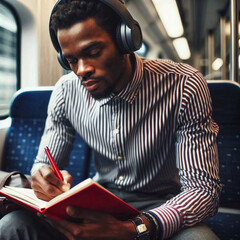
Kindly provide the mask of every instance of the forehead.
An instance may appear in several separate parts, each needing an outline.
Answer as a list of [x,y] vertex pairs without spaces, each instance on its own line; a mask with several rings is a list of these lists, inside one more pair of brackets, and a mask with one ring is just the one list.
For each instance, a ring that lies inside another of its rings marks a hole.
[[62,48],[64,48],[74,44],[74,45],[83,46],[84,48],[84,45],[88,44],[89,41],[110,41],[111,39],[110,35],[101,27],[97,25],[95,19],[91,18],[87,19],[87,20],[73,24],[72,26],[66,29],[60,29],[57,34],[58,40],[61,47]]

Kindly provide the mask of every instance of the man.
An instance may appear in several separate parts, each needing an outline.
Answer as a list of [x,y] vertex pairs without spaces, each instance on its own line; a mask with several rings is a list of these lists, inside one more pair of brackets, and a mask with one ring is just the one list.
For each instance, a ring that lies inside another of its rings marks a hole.
[[[117,27],[122,18],[102,0],[80,0],[71,2],[60,1],[51,17],[51,27],[55,32],[60,51],[60,56],[71,69],[71,73],[62,77],[57,83],[50,100],[45,131],[39,149],[38,155],[32,170],[32,187],[39,198],[48,200],[69,189],[73,177],[67,172],[63,170],[64,183],[54,175],[44,152],[44,147],[48,146],[51,150],[54,158],[60,167],[65,165],[76,130],[94,150],[97,173],[94,179],[127,202],[142,211],[148,211],[134,219],[120,221],[107,214],[69,207],[65,210],[76,221],[57,221],[42,219],[24,210],[13,212],[2,219],[0,225],[1,239],[119,239],[189,239],[218,239],[207,226],[201,223],[203,219],[214,214],[217,210],[220,187],[218,173],[218,162],[216,142],[218,127],[211,118],[211,101],[206,82],[198,71],[187,65],[166,60],[144,60],[132,52],[126,53],[116,34]],[[137,228],[138,224],[145,228],[138,233]]]

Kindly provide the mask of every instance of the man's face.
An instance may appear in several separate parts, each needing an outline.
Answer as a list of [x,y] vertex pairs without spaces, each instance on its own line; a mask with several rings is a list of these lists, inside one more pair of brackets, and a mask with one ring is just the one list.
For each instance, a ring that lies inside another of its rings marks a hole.
[[84,21],[76,23],[68,29],[64,29],[58,30],[58,39],[63,55],[67,60],[73,72],[82,80],[82,84],[86,89],[94,98],[99,99],[109,96],[111,92],[117,93],[124,87],[129,80],[132,72],[129,57],[130,56],[121,54],[108,33],[99,26],[98,26],[93,18],[90,18]]

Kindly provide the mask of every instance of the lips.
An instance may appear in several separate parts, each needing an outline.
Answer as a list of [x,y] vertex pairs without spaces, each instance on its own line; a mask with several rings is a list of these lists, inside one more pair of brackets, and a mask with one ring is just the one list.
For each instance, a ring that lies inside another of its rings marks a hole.
[[96,90],[98,88],[99,82],[98,80],[93,80],[89,79],[91,80],[83,81],[82,84],[86,89],[86,90],[90,92]]

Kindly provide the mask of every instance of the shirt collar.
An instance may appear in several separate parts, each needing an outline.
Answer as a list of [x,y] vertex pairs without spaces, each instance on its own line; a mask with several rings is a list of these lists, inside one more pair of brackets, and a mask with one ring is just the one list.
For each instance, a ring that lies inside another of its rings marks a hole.
[[123,99],[131,104],[132,104],[137,95],[142,82],[143,76],[143,62],[141,58],[135,53],[134,52],[131,56],[135,62],[135,68],[133,77],[131,81],[127,84],[125,88],[121,90],[122,91],[117,94],[112,94],[107,98],[103,98],[105,99],[98,100],[100,106],[108,103],[111,100],[115,98],[119,98]]

